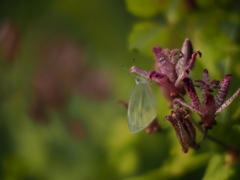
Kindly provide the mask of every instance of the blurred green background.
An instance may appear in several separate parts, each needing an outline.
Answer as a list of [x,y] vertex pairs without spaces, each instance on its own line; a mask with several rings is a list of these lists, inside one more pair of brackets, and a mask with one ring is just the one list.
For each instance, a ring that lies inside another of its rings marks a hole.
[[[119,99],[127,101],[134,82],[134,76],[125,70],[133,65],[148,71],[153,69],[153,62],[152,46],[157,45],[171,49],[180,48],[185,38],[189,37],[192,41],[194,48],[202,51],[203,57],[197,59],[195,66],[190,75],[193,79],[201,78],[203,69],[207,68],[212,79],[220,79],[226,74],[233,74],[230,90],[228,97],[240,87],[240,2],[235,0],[212,0],[208,1],[200,0],[133,0],[119,1],[104,0],[98,1],[55,0],[29,1],[13,1],[1,1],[0,12],[0,173],[0,179],[7,180],[67,180],[123,179],[134,180],[177,179],[240,179],[239,153],[235,151],[226,151],[220,146],[208,140],[203,143],[198,151],[189,150],[187,154],[183,153],[174,131],[169,122],[162,121],[164,117],[170,113],[166,101],[160,93],[156,85],[152,83],[152,89],[157,100],[159,123],[165,130],[160,133],[154,133],[147,136],[144,131],[134,134],[130,134],[127,125],[126,109],[120,104],[116,103]],[[240,109],[239,96],[233,103],[216,118],[218,124],[208,134],[240,150]],[[194,113],[195,120],[199,118]],[[197,139],[201,139],[199,132]]]

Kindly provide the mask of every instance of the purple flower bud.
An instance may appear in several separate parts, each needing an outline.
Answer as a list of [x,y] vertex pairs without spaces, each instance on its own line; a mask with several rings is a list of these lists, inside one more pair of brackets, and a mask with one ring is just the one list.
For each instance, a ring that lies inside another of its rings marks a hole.
[[153,47],[153,51],[156,61],[158,61],[160,59],[161,55],[162,48],[159,46],[155,46]]
[[189,60],[190,59],[193,52],[193,48],[191,42],[189,38],[187,38],[184,42],[182,46],[181,53],[182,51],[183,56],[179,59],[177,64],[176,67],[176,72],[178,76],[185,70]]
[[217,109],[222,105],[226,98],[228,91],[230,83],[230,77],[233,75],[228,74],[230,75],[225,75],[222,80],[220,84],[220,89],[218,91],[216,98],[216,107]]
[[[167,49],[162,50],[160,54],[158,50],[155,54],[154,53],[156,60],[156,65],[155,65],[158,71],[168,76],[169,79],[173,82],[175,82],[177,78],[177,75],[175,71],[175,65],[176,64],[172,63],[172,52]],[[156,49],[155,50],[156,52]]]
[[199,109],[200,105],[200,102],[194,86],[191,79],[190,78],[187,78],[183,79],[184,86],[186,89],[190,97],[190,99],[194,108],[197,109]]
[[196,51],[192,54],[191,58],[188,63],[187,68],[188,69],[192,69],[194,65],[194,63],[196,59],[196,55],[199,54],[200,58],[202,56],[201,52],[198,50]]
[[203,81],[208,82],[210,81],[209,76],[208,70],[206,69],[204,69],[203,77]]
[[203,124],[204,122],[204,127],[207,129],[211,129],[214,124],[215,126],[216,122],[214,118],[215,118],[216,107],[213,95],[210,93],[206,93],[206,98],[205,98],[206,100],[203,105],[203,115],[201,117],[201,121],[200,119],[199,124]]

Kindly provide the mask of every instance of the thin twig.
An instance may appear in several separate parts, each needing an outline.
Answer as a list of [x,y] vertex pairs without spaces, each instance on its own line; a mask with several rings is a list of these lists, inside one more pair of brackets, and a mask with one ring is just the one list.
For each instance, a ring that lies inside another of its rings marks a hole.
[[203,138],[198,142],[198,144],[202,143],[207,137],[208,128],[207,130],[205,127],[204,132],[200,132],[203,134]]
[[203,128],[195,121],[192,120],[192,121],[195,126],[203,136],[202,140],[200,140],[198,144],[202,143],[205,139],[207,139],[213,142],[214,142],[220,146],[222,146],[225,150],[229,150],[233,149],[239,153],[240,153],[240,150],[235,147],[231,145],[228,145],[213,137],[207,134],[208,130]]

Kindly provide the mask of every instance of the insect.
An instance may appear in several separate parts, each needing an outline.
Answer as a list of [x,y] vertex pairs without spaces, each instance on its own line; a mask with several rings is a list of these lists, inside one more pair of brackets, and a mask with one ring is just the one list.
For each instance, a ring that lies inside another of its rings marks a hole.
[[138,76],[137,76],[135,80],[136,82],[134,86],[131,91],[130,96],[128,108],[128,123],[129,129],[131,133],[135,133],[145,128],[146,127],[155,119],[156,115],[156,102],[148,82],[148,80],[142,78]]

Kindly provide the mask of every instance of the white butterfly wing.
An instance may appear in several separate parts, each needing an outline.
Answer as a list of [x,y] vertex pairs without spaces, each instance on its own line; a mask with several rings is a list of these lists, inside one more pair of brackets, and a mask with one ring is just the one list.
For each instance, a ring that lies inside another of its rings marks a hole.
[[155,99],[152,92],[147,80],[143,79],[139,77],[136,77],[136,83],[131,92],[128,109],[128,125],[131,133],[135,133],[141,130],[146,127],[153,121],[156,116],[156,104]]

